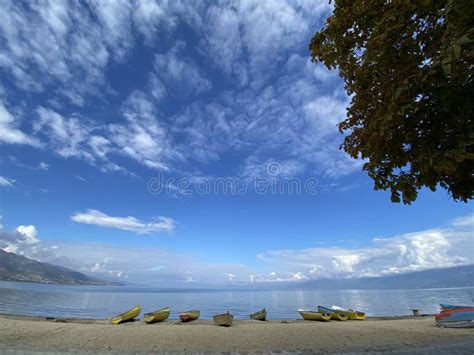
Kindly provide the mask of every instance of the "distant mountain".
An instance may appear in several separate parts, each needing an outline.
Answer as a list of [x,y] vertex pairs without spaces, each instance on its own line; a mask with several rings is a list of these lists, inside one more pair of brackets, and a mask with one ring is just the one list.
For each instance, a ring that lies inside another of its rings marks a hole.
[[12,253],[6,252],[0,249],[0,280],[5,281],[13,281],[30,282],[54,284],[81,285],[120,285],[119,283],[106,281],[91,277],[79,272],[63,267],[40,262]]
[[381,277],[373,277],[342,279],[323,279],[307,281],[299,285],[301,288],[308,289],[404,289],[427,288],[467,287],[474,287],[474,265],[467,265],[455,267],[434,269],[422,271]]

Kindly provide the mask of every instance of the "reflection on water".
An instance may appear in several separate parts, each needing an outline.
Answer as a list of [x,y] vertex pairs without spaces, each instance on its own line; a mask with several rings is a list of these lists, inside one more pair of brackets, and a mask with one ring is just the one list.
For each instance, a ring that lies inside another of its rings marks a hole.
[[230,309],[237,319],[247,319],[249,313],[265,307],[270,319],[292,319],[299,318],[296,309],[301,308],[315,309],[318,305],[330,306],[334,304],[366,311],[369,315],[382,316],[411,314],[411,309],[420,309],[422,313],[436,313],[440,303],[467,304],[473,303],[472,296],[474,288],[431,289],[415,290],[329,290],[323,291],[293,290],[161,290],[152,288],[81,286],[66,286],[5,282],[0,282],[0,313],[13,314],[89,318],[105,318],[120,312],[137,304],[141,304],[144,311],[151,311],[169,305],[172,309],[171,319],[177,319],[179,311],[189,309],[201,309],[201,319],[210,319],[213,314]]

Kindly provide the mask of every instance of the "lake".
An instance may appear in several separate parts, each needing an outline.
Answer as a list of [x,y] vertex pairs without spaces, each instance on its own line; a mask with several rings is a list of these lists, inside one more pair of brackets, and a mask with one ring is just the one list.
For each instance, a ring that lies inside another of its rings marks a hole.
[[401,290],[236,290],[206,290],[184,289],[165,290],[156,288],[136,287],[68,286],[9,282],[0,282],[0,313],[6,314],[85,318],[106,318],[121,312],[137,304],[142,305],[142,311],[147,312],[168,306],[173,310],[169,319],[178,319],[178,311],[193,309],[201,309],[201,319],[211,319],[213,314],[229,310],[234,314],[236,319],[248,319],[248,314],[264,307],[267,309],[269,319],[299,319],[297,308],[315,309],[319,305],[336,305],[366,311],[368,315],[379,316],[410,315],[412,309],[418,309],[423,313],[438,313],[440,303],[465,304],[473,304],[474,288],[417,289]]

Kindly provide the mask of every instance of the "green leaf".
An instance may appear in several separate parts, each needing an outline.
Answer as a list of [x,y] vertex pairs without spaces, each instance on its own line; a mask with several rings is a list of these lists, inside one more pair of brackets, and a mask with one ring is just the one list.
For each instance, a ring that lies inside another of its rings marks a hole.
[[461,54],[461,46],[459,45],[454,45],[453,48],[453,53],[455,58],[458,59],[460,58]]

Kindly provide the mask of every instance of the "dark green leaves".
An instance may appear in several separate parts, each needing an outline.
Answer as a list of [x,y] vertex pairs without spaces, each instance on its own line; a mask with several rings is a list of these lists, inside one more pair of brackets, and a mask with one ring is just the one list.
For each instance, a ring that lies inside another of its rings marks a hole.
[[340,0],[335,2],[333,15],[328,19],[324,28],[315,34],[310,43],[312,61],[320,61],[330,68],[337,67],[345,81],[347,93],[354,95],[346,119],[338,125],[342,133],[348,133],[341,147],[353,157],[363,156],[368,161],[363,168],[374,181],[375,189],[391,190],[391,201],[409,203],[417,199],[417,191],[424,186],[434,191],[438,185],[448,190],[454,200],[468,201],[474,194],[474,131],[473,126],[474,88],[474,8],[471,1],[462,0],[450,1],[429,0],[414,2],[388,2],[372,0],[361,2]]

